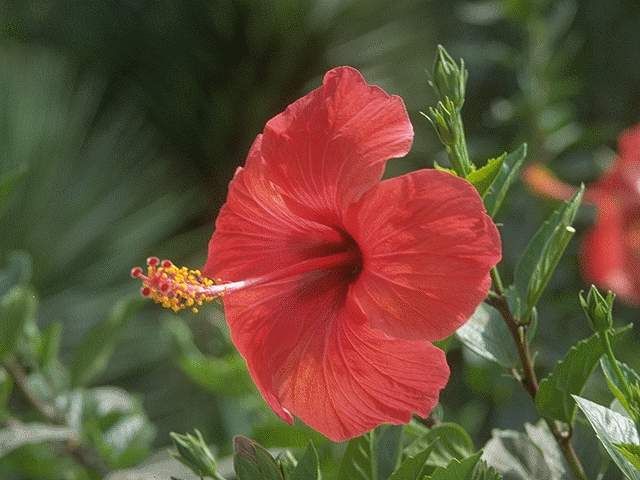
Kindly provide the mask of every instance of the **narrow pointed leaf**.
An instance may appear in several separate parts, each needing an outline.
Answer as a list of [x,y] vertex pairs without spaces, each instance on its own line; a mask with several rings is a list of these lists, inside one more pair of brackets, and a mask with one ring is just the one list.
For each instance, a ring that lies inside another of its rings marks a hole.
[[506,157],[506,153],[505,153],[496,158],[489,159],[485,165],[478,169],[473,171],[466,176],[467,180],[474,185],[474,186],[483,199],[494,181],[500,173]]
[[584,186],[571,199],[555,211],[536,233],[529,243],[522,257],[516,267],[514,275],[514,284],[517,296],[518,317],[523,321],[527,320],[547,285],[567,246],[575,231],[572,226],[584,192]]
[[499,172],[495,177],[489,188],[485,193],[484,198],[485,207],[491,216],[495,217],[499,210],[511,186],[519,177],[519,173],[524,163],[527,152],[527,145],[523,144],[514,151],[508,154],[502,163]]
[[[580,394],[605,351],[598,333],[579,342],[570,349],[565,358],[558,362],[550,374],[541,381],[535,401],[539,413],[544,417],[562,421],[569,424],[574,422],[576,410],[576,404],[572,396]],[[632,325],[616,330],[615,338],[630,330]]]

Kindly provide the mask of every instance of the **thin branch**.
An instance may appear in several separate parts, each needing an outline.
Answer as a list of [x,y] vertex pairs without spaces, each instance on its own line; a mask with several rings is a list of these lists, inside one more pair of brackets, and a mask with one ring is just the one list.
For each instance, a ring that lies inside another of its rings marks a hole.
[[[507,300],[498,271],[495,268],[492,272],[495,293],[488,296],[486,303],[495,308],[500,314],[508,327],[517,348],[518,354],[522,368],[522,374],[518,379],[534,402],[539,388],[539,384],[526,334],[527,326],[520,324],[512,312]],[[571,443],[572,433],[571,427],[567,430],[562,430],[555,421],[545,418],[544,419],[562,451],[565,458],[578,480],[588,480],[581,462]]]

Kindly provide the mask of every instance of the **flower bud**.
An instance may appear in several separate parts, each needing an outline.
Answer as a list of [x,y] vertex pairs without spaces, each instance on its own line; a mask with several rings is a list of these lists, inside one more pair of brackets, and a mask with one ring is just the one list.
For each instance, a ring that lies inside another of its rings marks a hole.
[[594,285],[592,285],[586,297],[584,296],[584,292],[580,292],[579,297],[580,303],[583,309],[592,329],[596,332],[603,332],[611,328],[613,324],[612,314],[613,304],[616,295],[609,290],[605,298]]
[[458,65],[443,47],[439,45],[434,64],[431,85],[436,91],[441,99],[448,98],[452,101],[458,110],[461,109],[464,103],[466,84],[468,73],[464,65],[464,61],[461,59]]
[[175,458],[189,468],[198,476],[203,477],[220,478],[217,473],[217,465],[214,457],[205,442],[200,432],[195,430],[195,435],[188,434],[184,435],[171,433],[172,440],[177,451],[174,455]]

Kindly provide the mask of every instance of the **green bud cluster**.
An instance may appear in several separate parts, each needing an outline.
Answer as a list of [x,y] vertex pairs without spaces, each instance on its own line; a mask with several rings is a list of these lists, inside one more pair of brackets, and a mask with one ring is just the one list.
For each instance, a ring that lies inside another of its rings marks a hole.
[[195,435],[189,434],[184,435],[175,433],[171,433],[171,437],[177,452],[173,456],[200,477],[206,478],[221,479],[217,471],[217,465],[214,457],[207,445],[201,433],[196,429],[194,431]]
[[592,285],[585,298],[584,292],[580,291],[579,300],[582,307],[591,327],[594,332],[601,333],[611,329],[613,324],[612,312],[615,295],[610,291],[604,296],[600,293],[596,287]]
[[465,67],[463,59],[458,65],[442,45],[439,45],[435,59],[433,69],[433,78],[429,83],[436,91],[441,99],[449,98],[457,110],[460,110],[464,104],[468,72]]

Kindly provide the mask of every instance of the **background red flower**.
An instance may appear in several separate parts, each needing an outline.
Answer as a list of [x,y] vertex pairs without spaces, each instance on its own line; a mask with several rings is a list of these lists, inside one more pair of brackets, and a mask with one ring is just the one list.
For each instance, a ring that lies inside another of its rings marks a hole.
[[611,290],[627,302],[640,305],[640,124],[623,133],[619,140],[619,155],[612,167],[605,173],[601,179],[589,188],[591,198],[598,208],[597,218],[595,226],[585,239],[582,250],[583,268],[586,277],[595,283]]
[[357,436],[381,423],[406,423],[414,412],[426,416],[435,405],[449,375],[444,353],[427,342],[448,336],[467,319],[487,293],[490,268],[500,260],[500,237],[471,184],[441,171],[425,170],[380,182],[387,159],[406,155],[412,143],[413,131],[402,100],[366,83],[358,71],[344,66],[327,72],[322,86],[290,105],[284,112],[270,120],[252,146],[244,168],[239,168],[230,186],[228,198],[218,217],[204,272],[207,276],[232,281],[270,276],[271,280],[224,297],[224,306],[233,341],[248,363],[249,370],[266,401],[281,418],[291,422],[294,415],[335,441]]

